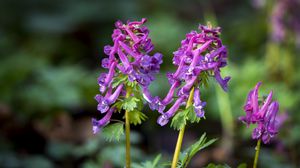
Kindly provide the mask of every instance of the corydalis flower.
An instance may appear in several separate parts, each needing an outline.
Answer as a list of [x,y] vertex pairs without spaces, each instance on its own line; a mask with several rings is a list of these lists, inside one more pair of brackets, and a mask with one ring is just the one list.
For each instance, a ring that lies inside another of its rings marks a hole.
[[277,101],[272,101],[272,94],[273,96],[272,90],[269,94],[265,100],[261,103],[259,103],[259,99],[258,92],[261,82],[257,83],[254,89],[249,92],[246,102],[244,106],[244,111],[246,112],[246,116],[243,116],[239,118],[242,122],[243,122],[248,126],[251,124],[255,124],[258,126],[253,130],[252,134],[252,138],[255,139],[261,139],[265,144],[270,142],[270,141],[278,132],[279,126],[281,125],[280,121],[281,121],[277,116],[278,111],[279,109],[279,105]]
[[[200,90],[197,88],[202,81],[201,74],[213,76],[223,89],[227,92],[227,87],[230,77],[221,78],[220,69],[227,65],[227,50],[219,37],[221,31],[220,27],[214,28],[207,26],[200,25],[199,28],[200,32],[194,31],[191,32],[186,35],[186,39],[182,40],[180,48],[174,52],[173,64],[177,66],[177,70],[173,73],[167,73],[168,80],[171,85],[171,87],[166,97],[161,100],[156,97],[152,98],[149,94],[144,96],[148,98],[151,107],[159,111],[162,115],[159,117],[158,122],[162,126],[168,123],[170,117],[174,116],[174,115],[180,106],[186,103],[189,94],[192,88],[195,87],[194,104],[193,103],[194,109],[198,117],[204,117],[204,108],[206,103],[200,100]],[[166,106],[172,102],[174,93],[177,93],[178,98],[173,105],[167,112],[163,112]]]
[[178,50],[174,52],[173,64],[178,65],[178,70],[173,74],[168,76],[171,76],[171,78],[183,81],[188,81],[193,80],[193,77],[198,77],[201,72],[210,72],[225,91],[227,91],[227,85],[230,78],[228,77],[223,79],[220,75],[220,68],[221,68],[227,65],[227,50],[219,37],[221,29],[219,27],[213,28],[210,26],[206,26],[200,25],[199,28],[201,31],[200,33],[193,31],[186,35],[186,39],[181,42],[181,46]]
[[94,133],[99,131],[100,127],[105,126],[109,122],[113,112],[116,110],[112,106],[120,96],[126,94],[125,85],[121,84],[118,86],[113,86],[112,84],[116,78],[125,75],[130,82],[135,82],[143,88],[148,88],[150,82],[154,80],[155,74],[159,72],[160,66],[162,62],[162,56],[160,53],[156,53],[152,56],[149,54],[154,48],[150,38],[149,37],[149,30],[144,24],[147,19],[143,19],[140,21],[127,22],[127,24],[123,24],[120,20],[115,23],[116,28],[114,30],[112,35],[113,45],[106,45],[104,48],[104,53],[109,57],[102,59],[102,67],[109,70],[107,73],[101,73],[98,79],[99,89],[101,94],[96,95],[95,98],[98,103],[97,110],[106,115],[100,120],[92,119]]
[[142,19],[142,21],[127,22],[127,24],[123,24],[120,20],[115,23],[116,28],[113,33],[112,38],[114,43],[113,46],[108,45],[104,47],[104,53],[110,57],[102,59],[102,67],[110,70],[109,72],[100,75],[98,81],[100,88],[100,92],[104,93],[106,89],[110,86],[112,82],[114,77],[118,72],[128,76],[128,79],[132,82],[136,81],[139,84],[144,87],[148,87],[149,83],[154,80],[154,75],[159,72],[160,66],[162,62],[162,56],[160,53],[156,53],[152,56],[148,55],[154,48],[150,38],[149,37],[149,31],[147,27],[143,25],[146,21],[146,19]]

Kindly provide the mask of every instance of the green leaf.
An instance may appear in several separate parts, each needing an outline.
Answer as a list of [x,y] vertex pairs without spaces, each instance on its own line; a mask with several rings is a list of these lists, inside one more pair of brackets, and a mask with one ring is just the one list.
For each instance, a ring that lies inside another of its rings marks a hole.
[[187,117],[185,113],[183,112],[185,111],[181,111],[177,113],[173,118],[171,123],[171,127],[175,129],[175,130],[179,130],[183,128],[186,124]]
[[124,135],[124,124],[122,123],[113,123],[115,124],[111,124],[107,126],[102,129],[102,134],[107,141],[119,141],[122,135]]
[[229,168],[231,167],[225,164],[223,165],[217,164],[219,165],[216,165],[212,163],[211,163],[204,168]]
[[135,87],[133,91],[134,95],[137,99],[141,100],[142,101],[138,101],[138,105],[137,110],[141,110],[140,111],[143,109],[144,105],[143,101],[142,100],[144,99],[141,93],[142,93],[142,89],[141,91],[139,87]]
[[158,155],[157,155],[153,161],[146,161],[140,164],[134,163],[132,166],[132,168],[160,168],[164,166],[158,165],[158,164],[161,158],[161,154],[160,154]]
[[128,79],[125,83],[128,87],[134,88],[137,84],[134,80],[134,82],[130,82]]
[[129,111],[129,112],[134,110],[134,109],[138,107],[138,104],[141,100],[135,97],[130,97],[128,98],[127,98],[123,101],[122,108],[127,111]]
[[113,89],[114,88],[118,86],[122,83],[123,83],[128,79],[127,76],[123,75],[118,75],[120,76],[117,76],[112,84]]
[[171,123],[171,127],[172,127],[177,130],[179,130],[183,128],[187,123],[187,121],[190,121],[192,123],[197,123],[201,120],[198,116],[197,118],[195,111],[194,113],[194,109],[193,106],[191,106],[189,107],[184,110],[178,112],[173,118]]
[[119,113],[122,109],[123,103],[123,101],[119,101],[115,103],[111,106],[115,108],[116,108]]
[[200,141],[198,141],[193,145],[191,147],[191,153],[190,151],[191,156],[193,156],[199,151],[207,147],[216,141],[218,139],[214,139],[216,138],[210,140],[207,142],[206,143],[206,139],[205,135],[207,134],[204,133],[199,140]]
[[155,168],[156,164],[157,165],[161,158],[161,154],[160,154],[156,156],[154,160],[152,166],[153,164],[153,168]]
[[147,116],[143,113],[139,111],[135,110],[128,112],[129,118],[130,123],[135,125],[140,124],[147,119]]
[[186,111],[186,113],[188,122],[189,121],[192,123],[197,123],[202,119],[198,117],[197,116],[194,110],[193,106],[188,107],[185,111]]
[[239,164],[237,168],[247,168],[247,164],[246,163],[243,163]]
[[180,153],[179,161],[177,167],[178,168],[186,168],[188,165],[193,156],[198,152],[207,147],[216,141],[218,139],[212,139],[208,141],[205,140],[207,140],[206,135],[206,133],[204,133],[197,142],[196,142],[188,148],[182,153]]
[[126,100],[120,100],[115,103],[114,103],[112,107],[115,107],[119,113],[122,109],[123,109],[129,112],[135,110],[140,111],[142,110],[144,106],[142,94],[141,96],[140,91],[138,91],[136,87],[132,89],[134,90],[133,91],[134,97],[133,96],[126,98],[124,99]]

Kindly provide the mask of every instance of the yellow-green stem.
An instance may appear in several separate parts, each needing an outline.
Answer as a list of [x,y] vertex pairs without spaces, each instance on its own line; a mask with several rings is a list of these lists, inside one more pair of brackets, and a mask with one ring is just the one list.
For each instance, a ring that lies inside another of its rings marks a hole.
[[[125,111],[125,125],[126,147],[126,167],[124,168],[130,168],[131,162],[130,147],[130,123],[128,111]],[[126,98],[130,97],[131,94],[131,90],[132,91],[130,87],[129,87],[125,90],[127,91],[126,96]]]
[[260,138],[257,142],[257,146],[255,148],[256,151],[254,161],[253,168],[257,168],[257,166],[259,155],[261,143],[261,139]]
[[[185,124],[183,127],[183,128],[180,129],[177,141],[176,146],[174,153],[173,160],[172,159],[172,164],[171,168],[176,168],[180,152],[181,148],[184,135],[185,128]],[[190,92],[189,96],[186,106],[187,109],[191,104],[192,106],[192,103],[194,95],[194,87],[193,87]]]

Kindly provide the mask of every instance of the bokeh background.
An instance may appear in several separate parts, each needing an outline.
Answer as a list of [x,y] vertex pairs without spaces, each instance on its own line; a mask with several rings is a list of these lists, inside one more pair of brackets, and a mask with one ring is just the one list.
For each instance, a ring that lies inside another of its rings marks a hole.
[[[189,125],[184,140],[184,147],[196,141],[205,131],[209,138],[219,138],[215,144],[200,152],[192,161],[189,167],[202,167],[211,162],[230,165],[234,167],[241,163],[246,163],[251,166],[256,142],[251,139],[251,129],[240,123],[237,118],[245,113],[242,109],[247,93],[259,81],[263,82],[260,94],[273,90],[280,105],[280,113],[287,117],[277,138],[268,145],[263,145],[259,165],[265,168],[299,167],[300,153],[300,84],[300,68],[299,63],[300,37],[299,0],[188,0],[184,1],[176,0],[151,1],[141,0],[63,0],[23,0],[0,0],[0,167],[7,168],[21,167],[30,168],[79,167],[77,168],[116,167],[124,166],[124,138],[119,142],[106,142],[100,134],[93,136],[91,128],[91,117],[97,115],[96,102],[93,97],[98,93],[97,77],[103,70],[100,66],[103,56],[103,45],[112,44],[111,35],[116,20],[139,20],[144,17],[148,19],[147,25],[157,53],[161,52],[164,56],[162,72],[151,86],[151,90],[154,95],[164,96],[169,88],[165,75],[167,71],[173,71],[172,54],[179,46],[186,33],[197,28],[199,23],[206,24],[208,20],[214,25],[222,27],[222,39],[229,51],[229,64],[221,74],[232,76],[228,93],[224,93],[212,78],[208,88],[203,88],[202,100],[207,100],[206,119],[195,125]],[[137,163],[152,158],[160,152],[165,162],[170,161],[176,142],[177,132],[167,127],[162,128],[156,124],[157,113],[145,107],[144,112],[148,115],[148,119],[144,124],[132,127],[133,161]]]

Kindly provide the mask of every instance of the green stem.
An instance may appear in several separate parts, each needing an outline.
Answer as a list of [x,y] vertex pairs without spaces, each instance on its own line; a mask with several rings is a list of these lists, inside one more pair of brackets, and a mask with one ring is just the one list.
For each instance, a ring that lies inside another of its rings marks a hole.
[[[174,153],[173,160],[172,159],[172,164],[171,168],[176,168],[180,152],[180,151],[182,144],[183,138],[184,136],[185,126],[184,124],[183,128],[180,129],[177,141],[176,146]],[[194,87],[193,87],[190,92],[190,93],[186,106],[187,109],[191,104],[192,106],[192,103],[194,95]]]
[[257,168],[258,159],[260,150],[261,143],[261,139],[260,138],[257,142],[257,146],[255,148],[256,151],[254,161],[253,168]]
[[[126,147],[126,167],[124,168],[130,168],[131,163],[130,156],[130,123],[128,111],[125,111],[125,125]],[[132,89],[129,87],[125,90],[127,90],[126,97],[126,98],[130,97]]]

